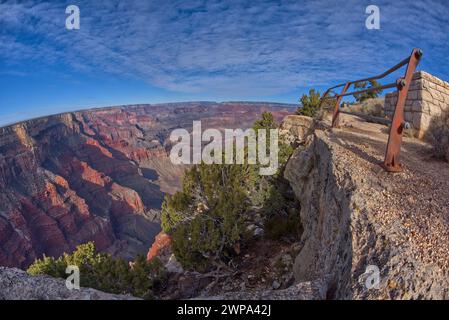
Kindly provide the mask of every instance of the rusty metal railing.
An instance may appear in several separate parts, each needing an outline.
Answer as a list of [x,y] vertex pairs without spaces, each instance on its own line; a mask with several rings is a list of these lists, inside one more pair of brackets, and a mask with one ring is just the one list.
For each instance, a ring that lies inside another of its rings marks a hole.
[[[332,119],[332,128],[338,127],[340,113],[351,114],[363,117],[363,115],[358,113],[344,112],[340,110],[342,98],[346,96],[391,88],[397,88],[398,93],[398,97],[392,120],[387,122],[390,123],[390,129],[386,152],[384,161],[382,165],[385,170],[389,172],[399,172],[403,170],[398,158],[401,148],[403,130],[408,128],[410,125],[404,121],[404,109],[405,103],[413,75],[423,55],[422,49],[414,48],[410,56],[380,75],[368,78],[350,81],[331,87],[325,92],[321,99],[321,106],[326,99],[335,99],[336,101]],[[359,83],[382,79],[406,65],[407,65],[404,77],[398,78],[396,82],[378,86],[373,86],[369,88],[357,91],[347,92],[351,85]],[[335,93],[333,89],[342,88],[339,94]],[[332,92],[333,96],[328,95]]]

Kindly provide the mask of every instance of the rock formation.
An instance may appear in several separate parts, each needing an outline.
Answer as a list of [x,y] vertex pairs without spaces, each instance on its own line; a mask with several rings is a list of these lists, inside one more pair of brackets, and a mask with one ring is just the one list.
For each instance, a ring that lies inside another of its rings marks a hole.
[[178,188],[184,167],[173,165],[168,156],[168,137],[173,129],[181,127],[191,129],[193,120],[202,120],[203,127],[228,128],[251,126],[254,120],[265,110],[273,111],[277,120],[281,119],[290,112],[288,106],[272,104],[194,102],[190,103],[115,107],[74,112],[40,118],[0,128],[0,265],[26,268],[35,259],[43,255],[58,256],[63,252],[73,250],[76,245],[94,240],[97,248],[130,259],[135,257],[138,253],[145,254],[160,230],[158,218],[151,209],[159,209],[165,192],[172,193]]
[[156,256],[160,256],[164,253],[160,252],[165,249],[170,249],[171,241],[171,240],[170,236],[162,231],[155,237],[155,238],[154,242],[148,252],[147,256],[147,260],[150,261]]
[[196,299],[217,300],[322,300],[326,298],[326,285],[324,281],[314,281],[312,282],[303,282],[295,284],[286,289],[278,290],[264,290],[248,292],[249,291],[235,292],[229,292],[222,295],[209,297],[200,297]]
[[[300,144],[288,162],[284,174],[300,204],[299,213],[303,229],[301,240],[283,248],[265,239],[252,243],[254,252],[242,253],[238,258],[245,274],[217,272],[206,274],[182,270],[170,252],[170,238],[160,232],[147,256],[150,260],[155,256],[163,255],[166,268],[170,265],[169,291],[163,298],[253,299],[449,299],[449,168],[446,163],[433,159],[429,154],[430,147],[424,142],[405,136],[401,156],[404,172],[396,174],[387,173],[379,165],[383,160],[387,139],[387,127],[362,121],[356,117],[341,115],[341,129],[329,129],[329,120],[314,124],[312,119],[298,116],[287,116],[281,128],[283,132],[294,136],[293,140]],[[193,118],[189,110],[206,113],[201,104],[158,112],[159,121],[143,113],[143,121],[128,109],[91,111],[85,114],[74,113],[51,120],[36,120],[35,126],[21,124],[3,129],[9,131],[1,136],[0,182],[5,191],[0,196],[0,262],[26,264],[27,258],[44,252],[54,254],[84,239],[94,239],[106,249],[125,250],[119,247],[148,234],[142,221],[148,221],[149,209],[161,190],[176,190],[177,174],[172,174],[164,165],[167,132],[163,128],[189,125],[178,121]],[[56,280],[45,277],[30,278],[16,269],[0,269],[0,298],[73,298],[63,288],[51,296],[46,296],[41,288]],[[282,268],[295,275],[284,286],[263,275],[264,283],[254,283],[252,274],[276,275],[274,267],[282,259]],[[154,124],[144,127],[145,121],[164,124],[157,130]],[[212,115],[218,113],[217,109],[205,120],[211,125],[215,121]],[[231,117],[222,113],[221,117],[231,126]],[[12,146],[18,145],[20,152],[13,152]],[[134,122],[139,123],[139,129],[129,125]],[[212,289],[219,282],[221,291]]]
[[70,290],[66,287],[65,280],[52,278],[47,276],[30,276],[20,269],[0,267],[0,300],[137,300],[137,298],[123,295],[116,295],[102,292],[94,289],[84,288]]
[[[297,149],[288,163],[285,174],[301,204],[300,214],[304,229],[301,244],[302,248],[296,258],[295,273],[297,282],[325,280],[328,288],[326,297],[337,299],[449,299],[449,294],[449,204],[449,168],[446,163],[430,159],[428,155],[429,146],[417,140],[406,138],[401,156],[405,169],[403,173],[396,174],[386,173],[379,165],[383,159],[387,138],[385,127],[360,121],[352,117],[344,116],[342,129],[326,130],[316,130],[304,147]],[[379,284],[371,280],[379,270]]]
[[287,115],[283,120],[280,127],[281,133],[287,133],[293,137],[296,141],[302,142],[311,132],[313,125],[313,119],[309,117],[305,116],[297,115]]

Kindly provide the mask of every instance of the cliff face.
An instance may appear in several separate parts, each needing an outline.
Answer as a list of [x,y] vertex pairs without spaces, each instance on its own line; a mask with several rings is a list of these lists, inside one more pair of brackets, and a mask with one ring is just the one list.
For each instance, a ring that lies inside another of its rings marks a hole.
[[[449,289],[449,168],[446,163],[432,159],[429,155],[429,146],[415,139],[405,138],[401,155],[404,172],[397,174],[387,173],[378,165],[383,159],[387,138],[385,127],[342,115],[342,129],[330,130],[327,122],[320,123],[315,130],[309,130],[312,120],[296,116],[287,117],[281,128],[294,136],[300,145],[289,160],[284,173],[300,203],[299,213],[303,229],[301,240],[288,250],[268,246],[266,257],[256,250],[270,242],[261,238],[254,251],[241,257],[245,275],[266,273],[269,266],[296,256],[293,270],[297,283],[280,288],[272,283],[255,285],[252,290],[246,289],[246,283],[232,273],[225,282],[243,284],[240,290],[231,289],[209,295],[209,282],[198,273],[186,272],[172,263],[170,254],[166,267],[173,276],[171,286],[188,297],[199,296],[212,299],[449,299]],[[134,117],[120,115],[110,110],[82,114],[76,113],[7,128],[0,143],[2,154],[0,170],[2,182],[0,225],[1,260],[17,263],[42,252],[56,252],[83,240],[94,240],[109,250],[113,248],[123,254],[134,240],[149,234],[146,228],[152,201],[150,190],[159,190],[165,181],[165,188],[176,187],[164,164],[164,143],[157,144],[152,137],[158,136],[160,141],[165,141],[163,129],[157,130],[154,124],[136,131],[124,129]],[[52,298],[71,298],[62,281],[45,277],[29,278],[18,270],[0,268],[0,287],[12,288],[0,293],[7,297],[13,297],[44,298],[48,282],[60,281]],[[149,259],[168,250],[170,239],[161,232],[148,254]],[[162,128],[194,115],[184,109],[167,111]],[[57,148],[36,148],[37,141],[41,147],[52,143]],[[9,152],[7,146],[13,146],[22,152]],[[157,147],[144,147],[148,139]],[[145,186],[135,179],[146,179]],[[211,113],[208,122],[215,123]],[[85,150],[95,150],[94,156]],[[150,175],[143,169],[154,170]],[[120,124],[111,129],[112,122]],[[137,134],[143,139],[132,139]],[[139,145],[143,151],[136,153]]]
[[[382,126],[361,122],[354,118],[342,117],[343,129],[317,130],[308,139],[307,143],[296,151],[288,163],[285,174],[301,204],[300,214],[304,229],[300,252],[296,259],[294,270],[297,282],[325,280],[328,298],[347,299],[449,299],[449,260],[447,254],[449,250],[449,214],[448,195],[449,168],[445,163],[433,160],[428,155],[428,145],[406,137],[401,158],[405,167],[404,173],[390,174],[383,171],[379,165],[383,158],[387,137]],[[376,267],[379,272],[379,285],[373,287],[375,274]]]
[[233,128],[249,126],[263,110],[272,110],[278,120],[290,111],[279,106],[233,103],[186,103],[184,104],[146,105],[109,108],[68,113],[31,120],[0,129],[0,265],[26,267],[35,259],[43,254],[57,256],[63,252],[72,250],[78,244],[94,240],[98,249],[131,258],[140,253],[146,253],[160,229],[157,217],[152,210],[160,207],[165,192],[173,193],[178,187],[184,168],[172,164],[169,159],[167,138],[172,130],[180,127],[191,128],[193,120],[203,120],[203,127]]

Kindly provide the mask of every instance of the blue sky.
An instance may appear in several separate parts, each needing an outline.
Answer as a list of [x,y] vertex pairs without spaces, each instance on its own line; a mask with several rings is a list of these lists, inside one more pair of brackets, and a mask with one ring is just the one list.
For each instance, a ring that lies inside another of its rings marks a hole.
[[[84,108],[124,104],[198,100],[249,100],[287,102],[296,103],[301,94],[312,88],[323,89],[330,85],[352,79],[380,73],[408,55],[414,46],[424,49],[424,58],[419,68],[449,80],[449,0],[393,1],[367,1],[357,0],[335,1],[221,1],[171,0],[83,1],[0,1],[0,125],[36,116]],[[65,7],[70,4],[76,4],[81,10],[81,30],[66,30],[65,25]],[[379,5],[381,16],[381,30],[367,30],[365,26],[365,8],[371,4]]]

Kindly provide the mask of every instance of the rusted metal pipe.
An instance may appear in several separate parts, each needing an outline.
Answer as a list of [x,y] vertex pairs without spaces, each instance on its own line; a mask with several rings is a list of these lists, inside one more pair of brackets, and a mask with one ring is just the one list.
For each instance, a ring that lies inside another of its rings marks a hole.
[[419,49],[415,48],[412,52],[404,77],[398,80],[398,97],[392,121],[390,131],[385,158],[383,166],[388,172],[398,172],[402,171],[402,166],[399,162],[399,157],[402,141],[402,135],[404,127],[404,108],[408,92],[412,81],[413,75],[424,53]]
[[[350,85],[357,83],[369,81],[382,79],[409,63],[410,59],[410,57],[408,57],[389,69],[385,72],[379,75],[372,77],[357,80],[351,81],[350,80]],[[346,82],[334,86],[328,89],[330,90],[345,86],[348,83]],[[416,49],[420,51],[421,57],[422,55],[422,50],[420,49]]]
[[332,121],[332,126],[333,128],[338,127],[339,121],[339,116],[340,104],[342,99],[342,95],[344,95],[350,85],[349,81],[343,88],[340,94],[340,95],[337,96],[337,98],[334,110]]
[[[334,108],[332,120],[332,128],[338,127],[339,113],[349,114],[359,116],[363,118],[367,118],[365,115],[352,112],[340,111],[342,97],[373,91],[397,87],[398,97],[392,121],[380,118],[376,119],[381,123],[391,123],[390,130],[384,162],[382,164],[386,171],[391,172],[398,172],[403,169],[399,162],[399,157],[402,141],[402,134],[404,129],[408,129],[412,126],[409,123],[404,121],[404,107],[407,96],[414,73],[423,55],[423,51],[419,48],[415,48],[410,56],[380,75],[373,77],[353,81],[349,81],[329,88],[322,97],[320,103],[320,108],[326,99],[336,99],[336,103]],[[381,79],[406,65],[407,65],[405,76],[400,78],[394,83],[376,87],[371,87],[367,89],[347,93],[348,88],[353,84],[363,82]],[[341,93],[329,96],[330,92],[339,87],[343,87]]]
[[357,91],[341,94],[337,94],[334,96],[323,98],[326,99],[330,99],[338,97],[342,97],[349,96],[362,93],[374,91],[387,89],[392,88],[394,88],[398,86],[396,82],[394,83],[392,83],[380,86],[372,87],[365,89],[364,89]]

